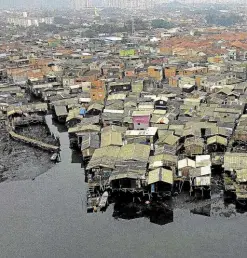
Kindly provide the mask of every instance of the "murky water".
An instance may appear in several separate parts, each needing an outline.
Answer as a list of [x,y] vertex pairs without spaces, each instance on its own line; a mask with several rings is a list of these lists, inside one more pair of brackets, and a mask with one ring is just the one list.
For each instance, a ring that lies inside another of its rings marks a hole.
[[247,249],[246,241],[247,237],[247,218],[246,214],[233,213],[231,216],[217,215],[217,208],[211,207],[195,213],[204,214],[210,214],[210,217],[191,213],[189,210],[174,209],[173,214],[173,221],[165,225],[157,225],[157,218],[141,218],[126,220],[113,218],[114,206],[110,206],[105,213],[87,214],[84,202],[86,190],[83,171],[79,162],[69,148],[68,134],[59,128],[52,126],[50,116],[47,120],[53,131],[60,139],[62,150],[61,155],[62,161],[46,173],[33,180],[7,182],[0,184],[0,257],[13,258],[21,257],[30,258],[73,258],[116,257],[120,258],[133,257],[237,257],[246,257]]

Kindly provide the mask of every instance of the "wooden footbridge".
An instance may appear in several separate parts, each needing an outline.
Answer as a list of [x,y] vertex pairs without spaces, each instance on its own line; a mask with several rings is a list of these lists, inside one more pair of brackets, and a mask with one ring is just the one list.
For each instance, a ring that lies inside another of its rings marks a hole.
[[52,145],[44,143],[40,141],[20,135],[16,133],[12,130],[9,130],[9,134],[12,138],[16,140],[33,146],[50,152],[59,152],[60,150],[61,149],[57,146]]

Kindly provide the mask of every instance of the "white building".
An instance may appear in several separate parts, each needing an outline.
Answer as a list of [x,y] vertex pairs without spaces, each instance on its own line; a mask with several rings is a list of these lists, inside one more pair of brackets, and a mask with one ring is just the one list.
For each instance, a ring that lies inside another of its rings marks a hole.
[[106,6],[109,7],[119,8],[126,9],[148,9],[154,7],[154,6],[157,2],[153,0],[106,0],[105,3]]
[[11,17],[7,19],[7,22],[16,26],[26,27],[33,26],[39,26],[41,22],[42,23],[49,24],[53,24],[54,22],[54,17],[45,17],[41,18],[33,17],[25,17],[27,18],[21,17]]
[[71,0],[71,9],[76,10],[74,11],[78,11],[86,8],[90,6],[90,1],[88,0]]

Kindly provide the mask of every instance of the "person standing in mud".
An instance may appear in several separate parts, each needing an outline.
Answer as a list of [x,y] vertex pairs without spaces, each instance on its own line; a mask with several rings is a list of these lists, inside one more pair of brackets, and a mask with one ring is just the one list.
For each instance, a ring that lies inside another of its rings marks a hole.
[[236,172],[234,169],[231,173],[231,176],[232,180],[236,180],[237,177]]

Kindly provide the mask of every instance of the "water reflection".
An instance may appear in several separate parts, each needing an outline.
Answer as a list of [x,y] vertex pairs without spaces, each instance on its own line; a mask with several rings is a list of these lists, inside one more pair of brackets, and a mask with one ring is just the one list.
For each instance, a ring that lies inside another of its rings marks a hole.
[[209,217],[211,216],[211,204],[209,204],[203,207],[199,207],[191,210],[191,213],[199,215],[201,215]]
[[63,124],[58,123],[58,122],[51,118],[50,118],[52,125],[56,127],[59,134],[60,133],[67,133],[68,132],[68,128]]
[[57,137],[61,136],[60,135],[60,133],[64,133],[68,130],[66,126],[58,123],[54,120],[52,119],[52,115],[46,115],[45,118],[46,123],[51,133],[55,135]]
[[124,219],[129,220],[138,218],[143,217],[143,211],[141,206],[134,203],[130,203],[116,202],[114,205],[114,209],[113,214],[112,216],[116,219]]
[[74,163],[81,164],[82,164],[82,158],[79,152],[74,150],[72,150],[71,153],[71,163],[73,163],[76,164]]
[[165,225],[173,222],[173,210],[158,208],[159,209],[150,210],[149,213],[150,222],[156,224],[161,225]]
[[130,203],[117,202],[114,204],[114,208],[113,217],[116,219],[121,219],[130,220],[139,218],[144,217],[149,219],[151,223],[157,224],[160,225],[165,225],[170,223],[173,222],[173,210],[169,209],[165,204],[161,203],[152,203],[148,204],[129,202]]

